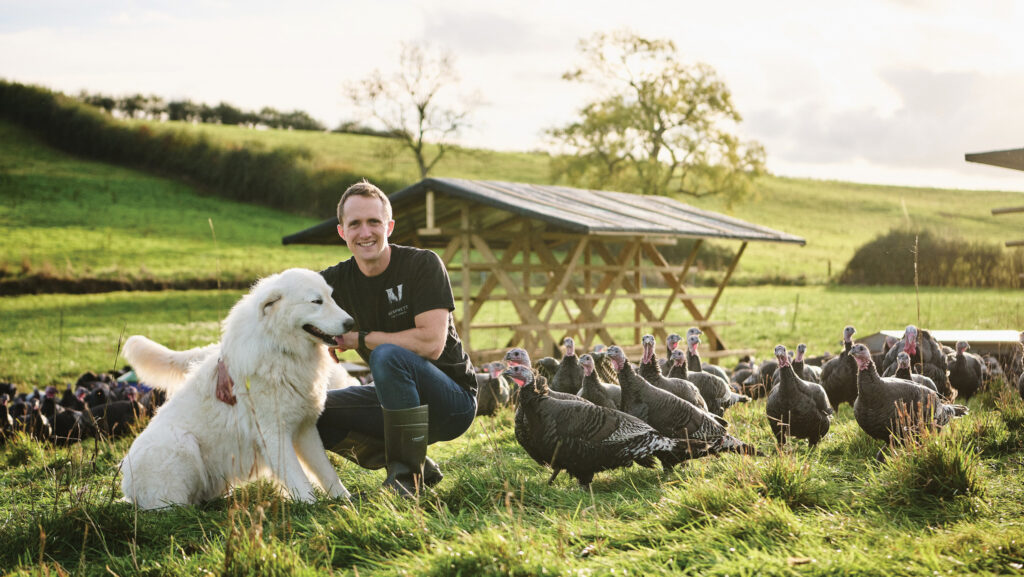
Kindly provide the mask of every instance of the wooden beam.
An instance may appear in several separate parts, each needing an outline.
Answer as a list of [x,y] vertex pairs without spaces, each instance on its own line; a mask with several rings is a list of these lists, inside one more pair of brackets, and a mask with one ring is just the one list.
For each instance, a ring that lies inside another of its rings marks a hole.
[[[692,320],[699,327],[710,318],[708,315],[703,314],[691,300],[679,299],[690,314]],[[644,246],[651,261],[663,266],[667,266],[667,261],[663,255],[654,246]],[[663,273],[663,277],[675,288],[683,295],[687,294],[681,278],[674,277],[669,273]],[[720,341],[716,332],[712,329],[707,329],[708,338]]]
[[[461,208],[461,215],[463,234],[459,239],[464,249],[462,253],[463,270],[461,271],[462,283],[462,305],[463,315],[461,331],[461,338],[467,351],[472,349],[471,330],[473,317],[469,315],[472,309],[471,294],[471,278],[472,270],[470,266],[472,257],[470,231],[470,204],[463,200]],[[457,239],[453,238],[452,243]]]
[[1013,213],[1024,212],[1024,206],[1020,206],[1018,207],[1012,207],[996,208],[991,210],[992,215],[995,215]]
[[749,242],[744,241],[732,262],[726,274],[718,288],[718,290],[707,311],[705,314],[705,318],[710,318],[713,311],[718,302],[720,297],[732,275]]
[[1024,240],[1016,240],[1014,241],[1006,241],[1005,244],[1006,247],[1009,247],[1024,246]]

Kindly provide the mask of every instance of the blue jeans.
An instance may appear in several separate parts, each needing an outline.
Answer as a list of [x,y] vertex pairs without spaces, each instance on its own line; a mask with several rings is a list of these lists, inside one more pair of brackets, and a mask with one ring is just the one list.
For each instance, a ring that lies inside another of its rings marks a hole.
[[384,344],[373,350],[370,356],[370,368],[375,384],[328,391],[324,410],[316,424],[324,446],[329,449],[345,439],[349,431],[355,431],[383,440],[385,435],[381,407],[393,410],[412,408],[427,404],[429,409],[428,444],[455,439],[468,429],[476,415],[476,396],[457,384],[429,361],[410,351],[396,345]]

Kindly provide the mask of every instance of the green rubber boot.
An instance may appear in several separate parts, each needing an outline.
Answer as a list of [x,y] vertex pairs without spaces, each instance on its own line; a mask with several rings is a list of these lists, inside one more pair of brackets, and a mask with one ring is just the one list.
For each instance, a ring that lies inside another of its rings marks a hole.
[[[383,440],[368,435],[352,431],[344,439],[333,447],[326,448],[363,468],[374,470],[386,467],[385,445]],[[426,457],[424,461],[423,481],[426,486],[431,487],[443,480],[444,476],[438,465],[431,458]]]
[[414,408],[395,410],[382,409],[385,434],[385,458],[388,475],[383,485],[406,497],[413,497],[417,495],[423,483],[423,477],[428,441],[428,405],[423,405]]

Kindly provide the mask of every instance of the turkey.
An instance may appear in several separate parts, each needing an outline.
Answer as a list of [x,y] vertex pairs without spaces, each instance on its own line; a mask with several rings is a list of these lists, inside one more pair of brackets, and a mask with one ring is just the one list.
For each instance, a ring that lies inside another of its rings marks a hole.
[[707,410],[708,404],[695,384],[686,380],[669,378],[664,376],[654,353],[655,343],[653,335],[643,335],[641,342],[643,350],[639,372],[641,377],[653,386],[666,391],[697,406],[703,410]]
[[[858,395],[854,405],[855,418],[862,429],[871,437],[891,443],[917,435],[925,425],[939,430],[953,418],[967,414],[968,410],[966,406],[945,404],[937,393],[913,382],[895,379],[884,382],[879,375],[867,347],[861,343],[852,347],[850,354],[856,363],[858,371]],[[884,460],[884,454],[880,449],[877,457]]]
[[753,447],[727,434],[727,421],[665,391],[653,386],[637,374],[620,347],[613,346],[608,349],[608,356],[617,369],[619,383],[622,388],[622,410],[646,422],[661,434],[673,438],[696,439],[710,443],[714,448],[747,454],[759,454]]
[[502,363],[497,361],[485,364],[482,368],[488,372],[476,374],[478,387],[476,416],[489,416],[494,414],[499,408],[508,404],[510,399],[510,391],[508,383],[501,373],[504,367]]
[[575,353],[574,340],[570,337],[566,337],[563,342],[565,349],[565,354],[560,362],[556,371],[548,380],[548,385],[550,390],[566,393],[576,393],[581,388],[583,379],[583,371],[579,363],[579,359]]
[[947,373],[947,360],[940,344],[931,335],[927,330],[919,330],[915,325],[908,325],[905,330],[904,338],[893,345],[885,355],[881,371],[883,375],[890,366],[896,364],[896,357],[900,351],[905,351],[910,355],[914,372],[927,376],[937,385],[940,394],[947,398],[952,398],[952,391],[949,385]]
[[[509,383],[513,388],[509,400],[517,406],[514,416],[514,432],[518,442],[534,460],[541,462],[540,451],[532,446],[530,427],[526,414],[518,397],[522,390],[521,384],[513,380]],[[547,389],[545,378],[539,375],[533,370],[531,360],[528,353],[523,348],[512,348],[505,354],[504,361],[509,368],[520,366],[525,367],[534,375],[536,383],[543,385]],[[548,391],[548,396],[553,399],[568,400],[586,403],[590,402],[571,394]],[[508,368],[501,374],[506,375]]]
[[710,453],[708,443],[695,440],[672,439],[659,434],[651,427],[639,419],[619,411],[576,400],[562,400],[549,397],[546,385],[537,379],[533,372],[523,365],[515,365],[505,369],[504,374],[514,381],[520,382],[520,406],[525,416],[525,430],[521,430],[520,423],[516,423],[516,438],[531,457],[540,464],[549,466],[554,470],[548,482],[552,483],[561,470],[566,470],[584,488],[588,488],[596,472],[630,466],[635,463],[645,467],[654,467],[656,456],[666,470],[680,462]]
[[671,333],[666,338],[666,358],[661,363],[662,372],[668,374],[670,368],[672,352],[677,349],[679,344],[683,339],[678,333]]
[[8,437],[12,436],[14,429],[14,420],[10,415],[8,409],[8,405],[10,398],[10,394],[4,393],[0,395],[0,446],[4,445]]
[[546,379],[551,379],[557,371],[559,367],[559,361],[552,357],[543,357],[539,360],[538,360],[532,368],[536,371],[538,375],[542,376]]
[[[911,360],[909,354],[902,350],[897,356],[897,362],[896,369],[891,376],[895,378],[911,381],[926,387],[937,393],[938,389],[932,380],[923,375],[913,374],[911,370]],[[883,377],[883,381],[888,380]],[[891,375],[884,375],[887,377]]]
[[[533,370],[531,359],[528,353],[523,348],[514,348],[507,351],[503,361],[509,366],[523,365]],[[554,398],[580,400],[575,394],[551,391],[550,396]],[[517,399],[520,388],[517,386],[511,391],[510,400],[513,403],[518,403]],[[546,385],[546,379],[538,373],[539,379],[543,379]],[[519,412],[517,410],[517,420],[519,416]]]
[[1009,360],[1006,364],[1006,376],[1010,384],[1019,383],[1024,376],[1024,330],[1019,335],[1019,342],[1014,344],[1009,356]]
[[807,345],[803,343],[798,343],[797,350],[792,366],[796,374],[805,380],[820,384],[821,374],[821,368],[810,364],[806,364],[805,357]]
[[807,439],[810,447],[814,447],[829,430],[833,411],[823,387],[819,384],[799,378],[788,358],[786,348],[779,344],[775,349],[775,354],[780,366],[780,382],[769,394],[766,403],[766,411],[772,431],[780,445],[785,444],[788,436]]
[[843,330],[843,351],[823,365],[820,383],[825,390],[830,404],[834,410],[838,410],[841,403],[845,402],[853,405],[857,395],[857,366],[849,353],[853,345],[852,336],[857,332],[853,326],[846,326]]
[[957,393],[956,398],[967,401],[981,389],[983,381],[983,361],[976,355],[966,352],[970,347],[967,341],[957,341],[955,356],[948,361],[949,379],[951,387],[956,389]]
[[[708,363],[702,363],[697,348],[700,343],[700,336],[704,333],[694,326],[687,331],[686,339],[688,347],[688,369],[692,372],[705,372],[720,377],[728,383],[731,377],[719,366]],[[694,336],[696,339],[696,344],[692,344]]]
[[618,410],[621,402],[621,388],[616,385],[601,382],[598,377],[593,357],[587,353],[579,358],[580,364],[584,371],[584,378],[582,387],[578,393],[580,397],[594,403],[595,405]]
[[715,375],[702,372],[698,373],[689,371],[685,357],[686,353],[681,349],[675,349],[671,357],[672,365],[669,373],[669,377],[685,379],[693,383],[697,386],[708,405],[708,410],[716,415],[723,416],[724,410],[737,403],[747,402],[751,399],[745,395],[734,393],[727,383]]

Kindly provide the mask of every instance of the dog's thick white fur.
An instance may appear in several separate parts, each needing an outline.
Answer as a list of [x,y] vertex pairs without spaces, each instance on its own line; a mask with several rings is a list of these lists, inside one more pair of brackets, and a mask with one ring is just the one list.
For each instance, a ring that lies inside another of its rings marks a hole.
[[[225,494],[233,486],[260,478],[272,478],[288,497],[311,503],[315,499],[314,484],[333,497],[350,496],[326,455],[316,427],[330,381],[339,378],[335,362],[325,346],[350,329],[354,320],[331,299],[331,288],[318,273],[304,269],[292,269],[261,279],[232,309],[222,325],[221,343],[178,353],[139,335],[128,338],[123,353],[142,381],[167,390],[169,398],[135,440],[121,464],[124,499],[146,509],[201,503]],[[231,406],[215,398],[218,358],[223,358],[232,379],[237,403]]]

